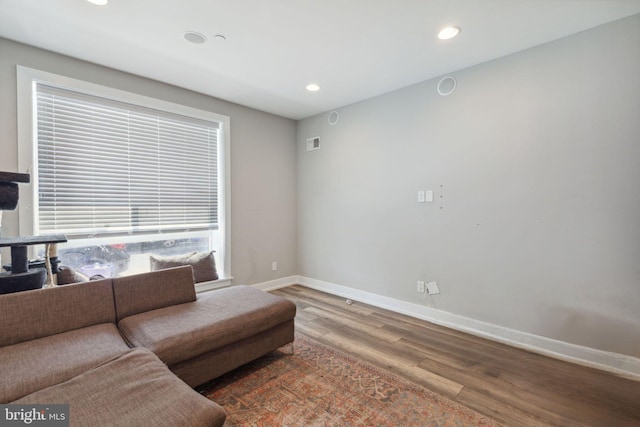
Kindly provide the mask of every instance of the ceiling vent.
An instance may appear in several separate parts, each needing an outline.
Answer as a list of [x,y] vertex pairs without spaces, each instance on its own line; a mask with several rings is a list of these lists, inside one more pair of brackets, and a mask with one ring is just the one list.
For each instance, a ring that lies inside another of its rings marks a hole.
[[307,151],[311,151],[320,149],[320,138],[318,137],[315,137],[307,139]]

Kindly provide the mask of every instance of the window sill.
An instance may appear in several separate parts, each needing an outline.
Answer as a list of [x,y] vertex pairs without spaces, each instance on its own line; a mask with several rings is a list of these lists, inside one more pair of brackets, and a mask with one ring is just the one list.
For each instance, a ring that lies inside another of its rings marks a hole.
[[231,282],[233,279],[233,277],[226,278],[221,278],[217,280],[211,281],[200,282],[195,284],[196,293],[200,293],[231,286]]

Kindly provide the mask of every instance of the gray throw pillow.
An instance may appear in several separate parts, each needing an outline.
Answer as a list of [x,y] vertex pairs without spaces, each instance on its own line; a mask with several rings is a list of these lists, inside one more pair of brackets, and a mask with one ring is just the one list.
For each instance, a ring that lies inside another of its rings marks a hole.
[[170,256],[150,255],[150,270],[154,271],[181,266],[190,265],[193,269],[194,279],[195,283],[207,281],[217,280],[218,278],[213,251],[209,252],[195,252],[179,255]]

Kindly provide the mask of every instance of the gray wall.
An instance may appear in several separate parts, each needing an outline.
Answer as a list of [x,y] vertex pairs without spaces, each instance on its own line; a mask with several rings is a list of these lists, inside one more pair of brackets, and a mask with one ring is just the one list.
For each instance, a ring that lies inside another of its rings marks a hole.
[[[232,223],[231,242],[234,283],[254,284],[296,274],[296,207],[295,121],[268,114],[183,89],[6,40],[0,40],[0,170],[18,172],[18,162],[16,104],[16,65],[21,65],[144,95],[229,116],[231,120],[231,209]],[[4,212],[2,223],[4,235],[17,235],[19,211]],[[278,261],[280,267],[276,273],[271,270],[271,261]],[[170,64],[179,72],[180,64]]]
[[[338,110],[342,116],[337,126],[328,125],[325,114],[298,122],[285,119],[189,91],[9,41],[0,38],[0,170],[17,171],[16,64],[23,65],[230,116],[232,129],[232,270],[236,283],[257,283],[297,274],[435,308],[486,322],[594,348],[640,357],[640,314],[640,220],[640,49],[640,15],[456,73],[459,88],[447,98],[436,95],[436,79]],[[416,280],[438,281],[442,294],[425,299],[415,292]],[[18,212],[5,212],[2,223],[6,234],[17,234]],[[435,203],[417,204],[417,190],[435,190]],[[322,149],[306,153],[305,138],[320,135]],[[279,271],[271,272],[271,261],[279,261]]]
[[[340,109],[340,122],[330,127],[325,114],[300,121],[298,127],[298,271],[304,276],[442,310],[513,329],[602,350],[640,357],[640,107],[640,15],[454,73],[459,85],[449,97],[438,96],[435,79]],[[425,298],[416,294],[416,280],[437,281],[442,294]],[[417,190],[435,190],[435,203],[416,204]],[[320,135],[321,150],[306,152],[304,140]]]

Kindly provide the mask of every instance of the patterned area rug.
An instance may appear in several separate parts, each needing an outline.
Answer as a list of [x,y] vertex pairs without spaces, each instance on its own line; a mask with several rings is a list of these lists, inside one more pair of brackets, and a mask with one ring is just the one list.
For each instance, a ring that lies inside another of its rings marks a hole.
[[200,387],[200,392],[224,407],[227,413],[226,426],[326,426],[499,426],[496,422],[450,400],[416,385],[314,341],[297,333],[294,354],[277,351]]

